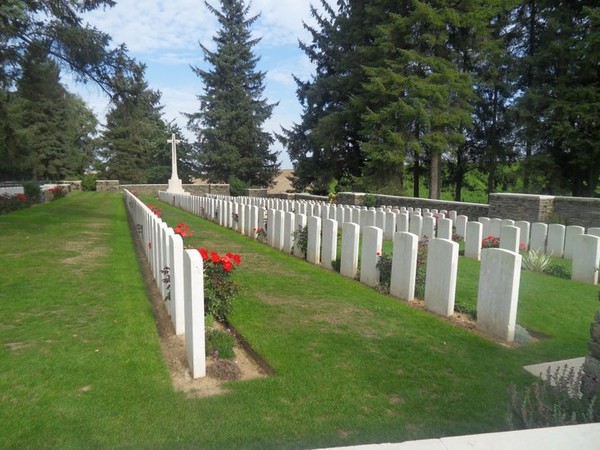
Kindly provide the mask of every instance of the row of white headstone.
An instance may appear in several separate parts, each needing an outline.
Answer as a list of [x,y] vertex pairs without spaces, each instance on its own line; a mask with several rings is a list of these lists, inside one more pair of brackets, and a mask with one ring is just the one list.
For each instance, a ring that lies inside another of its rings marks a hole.
[[[267,231],[267,244],[280,250],[305,258],[308,262],[330,268],[337,255],[338,236],[340,225],[337,220],[313,215],[308,216],[301,211],[308,211],[309,204],[296,204],[296,211],[261,207],[247,203],[239,203],[232,199],[173,195],[161,192],[161,199],[195,214],[200,215],[252,237],[257,237],[255,231],[266,217]],[[483,331],[508,342],[514,340],[521,262],[521,256],[518,252],[507,249],[485,249],[481,254],[482,259],[477,308],[477,325]],[[446,237],[436,237],[429,240],[424,301],[426,308],[435,313],[445,316],[453,315],[454,309],[458,262],[458,243],[452,241],[452,223],[450,219],[440,218],[437,225]],[[360,257],[360,282],[373,287],[379,283],[379,271],[377,264],[382,251],[382,245],[385,232],[382,228],[368,224],[361,226],[359,222],[370,223],[376,216],[377,211],[349,209],[352,219],[355,211],[366,211],[356,218],[359,223],[347,221],[341,224],[342,231],[340,273],[349,278],[357,278]],[[393,252],[390,294],[401,299],[412,300],[415,292],[418,244],[421,235],[406,222],[407,230],[392,232]],[[306,255],[300,253],[293,243],[294,230],[307,226],[307,240]],[[394,221],[394,214],[385,213],[386,220]],[[342,209],[341,218],[348,213]],[[413,217],[413,224],[421,222]],[[407,220],[401,217],[400,222]],[[421,219],[429,219],[428,215]]]
[[19,194],[24,194],[24,187],[22,186],[16,186],[12,187],[0,187],[0,195],[13,196]]
[[[342,205],[334,205],[323,202],[309,201],[293,201],[263,198],[212,196],[216,203],[200,205],[198,200],[175,196],[173,200],[191,208],[202,208],[205,215],[225,226],[238,229],[243,235],[254,236],[256,228],[263,228],[265,221],[274,225],[267,229],[267,244],[289,252],[293,246],[293,230],[306,225],[310,217],[320,217],[324,228],[326,219],[336,220],[339,229],[347,222],[358,224],[363,230],[368,226],[375,226],[383,230],[384,239],[391,240],[395,232],[410,232],[420,237],[451,239],[454,231],[457,236],[465,240],[465,257],[481,260],[482,241],[485,237],[492,236],[500,238],[500,248],[516,252],[523,248],[573,260],[572,279],[591,284],[598,284],[598,267],[600,263],[600,241],[594,237],[600,237],[600,227],[591,227],[586,231],[583,227],[558,224],[533,223],[506,219],[481,217],[476,221],[470,221],[466,215],[459,215],[454,211],[441,211],[416,208],[370,208]],[[328,259],[330,247],[323,237],[324,252],[322,264],[329,268],[330,264]],[[314,261],[312,249],[307,259]]]
[[184,335],[186,358],[193,378],[205,377],[206,373],[205,344],[204,298],[203,260],[198,250],[184,249],[182,237],[178,234],[140,200],[128,191],[124,190],[125,200],[129,214],[137,230],[138,238],[144,246],[147,259],[157,287],[166,303],[166,309],[170,317],[177,335]]

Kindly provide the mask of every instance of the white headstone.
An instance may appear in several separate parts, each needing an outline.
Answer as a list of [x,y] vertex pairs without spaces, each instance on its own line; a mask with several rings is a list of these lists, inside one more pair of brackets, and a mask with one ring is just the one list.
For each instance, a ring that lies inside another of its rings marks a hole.
[[483,250],[482,255],[477,306],[477,327],[488,334],[508,342],[513,342],[515,331],[522,255],[502,249],[489,248]]
[[547,236],[546,253],[550,254],[558,258],[562,258],[564,253],[566,227],[561,224],[550,224],[548,227]]
[[430,240],[436,237],[435,229],[436,225],[436,218],[431,215],[426,215],[423,217],[422,230],[422,236],[430,239]]
[[173,233],[170,237],[170,243],[169,248],[170,252],[169,263],[170,288],[171,318],[175,331],[175,335],[181,335],[185,333],[185,307],[184,290],[183,247],[183,240],[181,236]]
[[420,238],[423,236],[422,231],[422,223],[423,219],[420,215],[416,215],[414,213],[410,215],[409,231],[410,233],[415,234]]
[[565,239],[564,258],[567,259],[572,259],[574,251],[575,243],[576,240],[579,235],[584,234],[585,230],[584,227],[578,226],[567,226],[566,231]]
[[399,213],[397,216],[397,231],[402,232],[408,232],[409,230],[409,217],[408,213]]
[[283,251],[289,254],[292,252],[293,242],[293,234],[295,230],[295,214],[289,211],[284,214],[284,231],[283,236],[284,240],[283,247]]
[[467,228],[468,217],[464,215],[460,215],[456,217],[456,233],[461,237],[464,239],[466,235],[466,226]]
[[600,237],[589,235],[579,235],[574,238],[574,245],[572,263],[572,279],[589,284],[598,284],[598,272],[600,268]]
[[321,254],[321,218],[317,216],[312,216],[308,218],[308,228],[307,251],[307,261],[313,264],[320,264]]
[[458,243],[444,239],[433,239],[429,241],[427,261],[425,293],[425,307],[429,310],[437,314],[448,317],[452,315],[454,310],[458,263],[458,253],[459,247]]
[[185,334],[185,349],[187,361],[193,378],[205,377],[206,373],[205,348],[204,292],[203,267],[203,261],[199,251],[195,250],[185,250],[183,266],[184,270]]
[[548,227],[546,223],[536,222],[531,225],[531,233],[530,238],[529,249],[539,252],[546,252],[546,243]]
[[326,219],[323,223],[323,236],[321,256],[321,264],[328,269],[333,269],[332,262],[337,259],[337,249],[338,227],[337,221],[330,219]]
[[393,236],[396,231],[396,216],[397,215],[392,212],[386,212],[385,215],[385,223],[384,236],[385,240],[392,240]]
[[358,271],[359,243],[360,227],[358,224],[351,222],[346,222],[343,226],[340,273],[345,276],[351,278],[355,278]]
[[390,295],[410,301],[414,299],[416,277],[417,259],[418,243],[419,239],[418,236],[407,232],[398,232],[394,234],[393,243],[392,272],[390,286]]
[[379,284],[379,270],[376,266],[382,249],[382,242],[383,232],[380,228],[369,226],[364,229],[363,232],[361,254],[360,277],[360,282],[368,286],[375,287]]
[[465,257],[473,259],[480,260],[481,254],[481,247],[483,236],[483,225],[479,222],[468,222],[466,227],[465,248]]
[[523,244],[526,249],[530,248],[529,247],[530,226],[530,222],[526,221],[519,221],[515,222],[515,224],[520,230],[520,244]]
[[500,248],[517,253],[519,252],[520,236],[520,230],[517,226],[506,225],[501,227],[500,232]]
[[436,237],[444,239],[452,240],[452,220],[444,218],[437,219],[437,235]]

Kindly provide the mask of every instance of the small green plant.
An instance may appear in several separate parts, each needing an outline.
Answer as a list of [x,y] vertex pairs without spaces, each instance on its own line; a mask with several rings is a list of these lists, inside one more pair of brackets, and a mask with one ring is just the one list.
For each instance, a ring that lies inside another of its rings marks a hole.
[[306,260],[306,254],[308,243],[308,225],[303,227],[298,227],[297,230],[292,233],[293,243],[292,252],[295,253],[297,249],[304,257]]
[[565,364],[564,368],[558,367],[553,371],[548,367],[545,380],[536,381],[528,387],[521,394],[513,384],[509,387],[510,403],[507,419],[511,429],[520,429],[544,427],[568,425],[600,421],[600,405],[595,396],[581,395],[581,386],[583,374],[581,368],[577,373],[573,367],[569,369]]
[[377,262],[376,267],[379,271],[379,279],[378,290],[384,293],[389,293],[390,286],[391,282],[392,262],[392,255],[380,254]]
[[35,181],[28,181],[23,183],[24,194],[35,202],[39,202],[40,197],[41,193],[41,189],[39,183]]
[[209,252],[204,248],[200,248],[199,250],[204,262],[204,276],[205,314],[211,314],[218,322],[224,322],[226,318],[233,310],[233,301],[239,289],[239,288],[230,278],[231,273],[235,266],[241,263],[240,255],[228,253],[222,257],[216,252]]
[[558,278],[567,279],[571,279],[571,273],[568,268],[559,264],[550,264],[545,268],[544,273]]
[[57,200],[66,197],[67,193],[67,190],[62,186],[54,186],[47,191],[52,194],[52,200]]
[[340,273],[341,269],[341,257],[338,256],[335,260],[332,260],[331,265],[332,265],[332,269],[337,272]]
[[551,262],[551,256],[544,253],[544,252],[532,249],[527,252],[523,254],[522,263],[523,269],[534,272],[538,272],[540,273],[544,272]]
[[219,359],[232,359],[236,357],[233,349],[235,340],[230,330],[224,331],[214,328],[206,331],[205,338],[206,343],[205,350],[206,356],[212,356]]
[[458,313],[464,314],[475,320],[477,319],[477,311],[476,307],[470,306],[459,301],[455,301],[454,311]]

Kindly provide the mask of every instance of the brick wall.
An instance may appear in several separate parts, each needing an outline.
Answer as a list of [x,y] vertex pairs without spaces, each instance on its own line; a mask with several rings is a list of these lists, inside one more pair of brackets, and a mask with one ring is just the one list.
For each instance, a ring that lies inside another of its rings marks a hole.
[[592,227],[600,227],[600,198],[568,197],[555,197],[553,204],[553,212],[552,217],[555,221],[563,223],[567,225],[579,225],[587,228]]

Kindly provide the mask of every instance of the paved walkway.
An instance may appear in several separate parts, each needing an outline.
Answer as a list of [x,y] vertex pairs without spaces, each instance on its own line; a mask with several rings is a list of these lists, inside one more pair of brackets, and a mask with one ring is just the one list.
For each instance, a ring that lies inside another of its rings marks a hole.
[[335,450],[351,449],[356,450],[530,450],[534,449],[553,450],[598,450],[600,446],[600,423],[577,425],[494,433],[460,436],[437,439],[430,439],[391,444],[366,445],[351,447],[340,447]]

